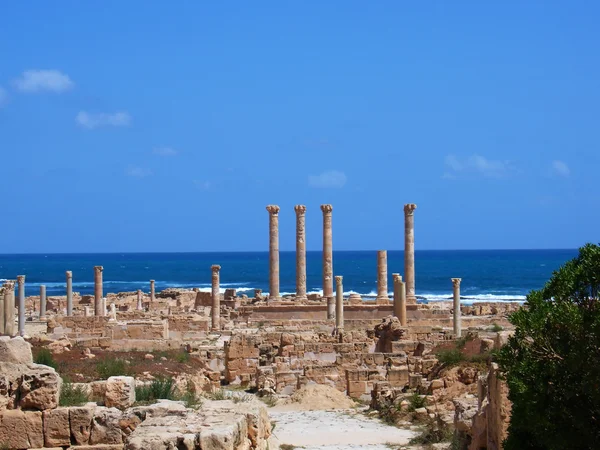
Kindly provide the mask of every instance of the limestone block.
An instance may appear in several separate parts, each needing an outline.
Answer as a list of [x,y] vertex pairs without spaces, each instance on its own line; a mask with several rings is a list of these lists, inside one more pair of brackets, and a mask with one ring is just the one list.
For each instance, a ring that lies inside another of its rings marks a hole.
[[59,403],[60,390],[62,385],[62,380],[56,371],[52,368],[47,366],[35,364],[31,364],[27,366],[27,370],[22,376],[19,389],[19,407],[23,409],[30,409],[44,411],[44,410],[57,408]]
[[0,443],[14,449],[24,449],[40,447],[44,447],[42,413],[34,411],[11,410],[7,410],[0,413]]
[[71,442],[70,437],[69,412],[69,408],[60,408],[56,409],[43,411],[44,446],[49,447],[69,446]]
[[76,445],[84,445],[88,443],[91,434],[92,420],[95,408],[95,404],[90,406],[78,407],[71,407],[69,410],[70,431]]
[[114,407],[123,410],[132,406],[136,402],[135,391],[135,381],[133,377],[125,376],[114,376],[109,378],[106,383],[105,400],[105,406],[109,407]]
[[8,336],[0,336],[0,361],[9,363],[20,364],[28,364],[33,363],[33,359],[31,349],[31,345],[21,337],[16,337],[12,338]]
[[428,419],[429,417],[429,413],[428,413],[426,408],[422,407],[423,408],[419,408],[415,409],[414,414],[416,420],[420,421],[424,421]]
[[94,415],[92,419],[92,426],[89,444],[123,444],[122,435],[119,422],[122,417],[122,413],[118,409],[114,408],[99,407],[94,410]]
[[444,387],[444,380],[440,379],[435,379],[431,381],[430,388],[431,392],[432,392],[439,389],[443,389]]

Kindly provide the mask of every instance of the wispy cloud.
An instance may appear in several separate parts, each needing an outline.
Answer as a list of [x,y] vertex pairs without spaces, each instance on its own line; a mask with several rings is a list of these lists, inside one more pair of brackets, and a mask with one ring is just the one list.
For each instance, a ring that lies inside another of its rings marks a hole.
[[140,178],[147,177],[153,175],[153,173],[151,169],[140,167],[129,167],[126,172],[128,176]]
[[87,129],[92,129],[103,126],[129,126],[131,122],[131,117],[127,112],[105,113],[89,113],[85,111],[81,111],[77,114],[76,119],[77,124]]
[[203,190],[207,190],[211,189],[212,185],[212,184],[210,181],[206,180],[194,180],[193,182],[195,186],[199,189]]
[[318,175],[309,175],[308,180],[309,186],[317,188],[342,188],[346,184],[347,180],[347,176],[343,172],[335,170],[331,170],[329,171],[325,171]]
[[155,154],[161,156],[174,156],[180,153],[176,150],[170,147],[159,147],[153,149],[153,154]]
[[445,159],[446,170],[442,177],[446,179],[453,179],[457,178],[459,174],[466,174],[468,173],[482,175],[480,176],[499,178],[508,175],[512,169],[510,161],[502,160],[491,160],[477,154],[474,154],[462,160],[454,155],[447,155]]
[[571,173],[571,171],[569,167],[565,162],[558,160],[554,160],[552,163],[552,174],[557,176],[564,177],[569,177]]
[[15,87],[22,92],[31,93],[46,91],[60,93],[70,89],[75,85],[69,76],[57,70],[27,70],[18,78],[14,80]]
[[5,89],[0,86],[0,107],[4,105],[7,101],[8,97],[8,95]]

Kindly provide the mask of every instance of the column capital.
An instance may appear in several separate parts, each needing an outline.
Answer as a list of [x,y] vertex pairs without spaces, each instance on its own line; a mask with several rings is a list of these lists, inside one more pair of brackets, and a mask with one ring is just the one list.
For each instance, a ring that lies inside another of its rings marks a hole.
[[94,270],[97,272],[102,272],[103,270],[103,266],[94,266]]
[[343,276],[339,275],[335,277],[336,284],[338,284],[342,282],[343,280]]
[[280,208],[278,205],[267,205],[266,210],[272,215],[278,215]]
[[457,287],[455,286],[460,286],[460,284],[462,280],[461,278],[452,278],[451,280],[454,286]]
[[20,284],[24,283],[25,281],[25,275],[18,275],[17,278],[17,283]]
[[417,205],[415,204],[405,204],[404,207],[404,211],[405,215],[413,215],[415,210],[417,209]]
[[332,213],[333,208],[331,204],[324,204],[320,206],[320,208],[324,214],[328,214]]
[[398,273],[393,273],[392,276],[394,281],[402,282],[402,276]]
[[295,211],[298,216],[304,215],[306,211],[306,206],[304,205],[295,205],[294,208]]
[[150,283],[155,283],[155,280],[150,280]]
[[221,268],[221,266],[219,265],[212,265],[211,268],[212,271],[215,272],[219,272]]
[[15,280],[9,280],[5,281],[3,286],[6,290],[10,291],[14,291],[15,287]]

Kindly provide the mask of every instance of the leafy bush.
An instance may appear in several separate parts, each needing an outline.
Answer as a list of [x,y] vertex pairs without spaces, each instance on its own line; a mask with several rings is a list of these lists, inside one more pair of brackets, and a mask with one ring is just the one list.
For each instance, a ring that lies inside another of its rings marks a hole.
[[410,444],[415,444],[426,445],[452,441],[453,437],[453,432],[440,420],[430,419],[424,426],[420,435],[416,436],[409,441]]
[[493,323],[490,329],[492,332],[499,332],[504,330],[504,328],[496,323]]
[[136,386],[136,401],[141,402],[152,402],[160,399],[175,400],[175,387],[173,379],[171,378],[158,377],[148,385],[142,385]]
[[112,376],[126,376],[129,372],[129,368],[126,362],[122,359],[111,357],[109,357],[98,362],[96,366],[96,370],[98,374],[101,379],[107,379]]
[[189,361],[190,359],[190,355],[189,353],[185,351],[182,351],[176,355],[176,361],[180,363],[185,363]]
[[422,396],[417,393],[413,393],[410,397],[407,398],[408,402],[409,402],[408,411],[412,412],[419,408],[425,407],[426,403],[426,398]]
[[57,362],[54,359],[52,354],[49,349],[45,348],[40,348],[37,352],[35,356],[34,361],[36,364],[40,364],[48,366],[53,368],[56,370],[58,366]]
[[515,327],[515,333],[501,350],[498,361],[509,388],[509,398],[513,403],[507,438],[503,446],[507,450],[531,450],[588,449],[597,448],[600,441],[600,325],[600,246],[588,244],[579,250],[579,255],[556,271],[541,290],[531,292],[527,297],[526,308],[521,308],[508,318]]
[[89,397],[87,392],[81,385],[75,386],[71,383],[66,382],[62,384],[59,400],[59,406],[81,406],[89,401]]
[[216,401],[225,400],[229,399],[229,397],[224,389],[218,389],[213,391],[207,395],[209,399]]
[[459,364],[461,362],[466,360],[465,356],[462,353],[459,349],[444,349],[438,351],[436,355],[439,361],[440,362],[448,366]]

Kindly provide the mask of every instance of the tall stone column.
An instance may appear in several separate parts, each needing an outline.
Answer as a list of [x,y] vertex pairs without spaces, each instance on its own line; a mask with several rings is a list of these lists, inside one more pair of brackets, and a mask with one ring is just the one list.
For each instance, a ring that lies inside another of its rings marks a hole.
[[269,299],[277,300],[281,298],[280,293],[279,264],[279,245],[278,222],[278,214],[280,210],[279,206],[275,205],[268,205],[266,208],[269,213],[269,262],[270,266],[269,275]]
[[343,330],[344,326],[343,303],[343,276],[335,276],[336,286],[336,311],[335,315],[336,325],[336,330]]
[[296,213],[296,300],[306,300],[307,298],[306,291],[307,293],[306,278],[306,246],[305,223],[305,219],[306,205],[296,205],[294,209]]
[[18,291],[18,332],[19,336],[25,336],[25,329],[24,331],[25,324],[25,275],[17,275]]
[[387,250],[379,250],[377,253],[377,291],[376,304],[389,304],[388,287],[387,264]]
[[137,292],[137,310],[141,310],[143,309],[142,296],[142,292],[143,291],[139,290]]
[[67,316],[72,316],[73,305],[73,301],[72,294],[73,296],[72,287],[72,272],[70,271],[66,271],[66,287],[67,293],[66,291],[67,301]]
[[453,322],[454,334],[456,338],[461,338],[461,320],[460,297],[460,286],[462,279],[460,278],[452,278],[451,280],[453,284],[453,305],[454,309],[453,314]]
[[155,301],[155,280],[150,280],[150,301],[153,302]]
[[94,301],[95,313],[94,311],[95,316],[106,316],[106,310],[102,300],[103,296],[103,274],[102,276],[103,266],[94,266],[94,293],[95,297]]
[[405,284],[402,280],[402,275],[395,273],[393,274],[394,290],[394,299],[393,306],[394,316],[398,317],[400,321],[402,326],[406,326],[407,322],[406,311],[406,295]]
[[0,289],[0,335],[4,335],[5,333],[5,318],[4,320],[5,315],[4,306],[5,295],[5,291],[6,289],[4,284]]
[[15,336],[15,328],[14,324],[15,310],[15,293],[14,295],[15,282],[11,280],[4,283],[5,288],[4,295],[4,334],[8,336]]
[[220,299],[219,272],[221,268],[220,264],[211,266],[212,274],[212,292],[211,323],[211,331],[220,331]]
[[405,269],[404,273],[406,286],[407,298],[407,303],[412,304],[416,304],[415,277],[414,243],[414,212],[417,208],[417,204],[407,204],[404,206],[405,222],[405,240],[404,263]]
[[323,296],[327,299],[333,298],[333,265],[332,242],[332,204],[324,204],[320,206],[323,213],[323,292]]
[[46,286],[44,285],[40,285],[40,319],[44,319],[46,314],[47,301],[46,296]]

